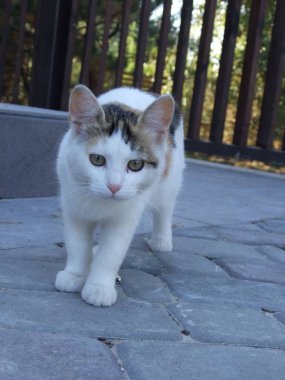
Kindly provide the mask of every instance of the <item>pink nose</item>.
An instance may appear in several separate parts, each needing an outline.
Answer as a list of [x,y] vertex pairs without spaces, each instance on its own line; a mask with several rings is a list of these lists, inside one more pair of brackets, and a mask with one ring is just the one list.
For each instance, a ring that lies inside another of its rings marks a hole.
[[121,187],[120,185],[109,184],[107,185],[108,189],[113,193],[111,194],[114,194],[119,191]]

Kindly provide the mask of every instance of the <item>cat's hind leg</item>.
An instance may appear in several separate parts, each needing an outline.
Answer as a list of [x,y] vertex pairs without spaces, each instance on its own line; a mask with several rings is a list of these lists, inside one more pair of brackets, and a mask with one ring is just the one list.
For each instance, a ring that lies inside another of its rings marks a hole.
[[162,180],[151,198],[150,207],[153,218],[153,229],[152,236],[148,243],[150,247],[153,251],[172,251],[172,222],[174,209],[177,195],[180,189],[182,180],[182,168],[174,174],[172,172],[169,177],[162,179]]
[[154,205],[151,209],[153,217],[153,230],[151,239],[147,240],[148,244],[153,251],[172,251],[172,218],[175,200],[171,200],[168,202],[158,202],[154,208]]

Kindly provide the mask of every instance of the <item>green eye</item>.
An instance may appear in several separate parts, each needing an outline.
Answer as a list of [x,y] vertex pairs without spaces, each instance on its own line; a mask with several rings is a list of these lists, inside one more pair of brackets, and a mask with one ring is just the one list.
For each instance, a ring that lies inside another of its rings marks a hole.
[[143,169],[144,165],[145,164],[143,160],[133,160],[129,161],[127,166],[130,170],[135,172],[139,171]]
[[89,159],[90,157],[90,162],[95,166],[103,166],[105,164],[105,160],[104,156],[96,154],[90,154]]

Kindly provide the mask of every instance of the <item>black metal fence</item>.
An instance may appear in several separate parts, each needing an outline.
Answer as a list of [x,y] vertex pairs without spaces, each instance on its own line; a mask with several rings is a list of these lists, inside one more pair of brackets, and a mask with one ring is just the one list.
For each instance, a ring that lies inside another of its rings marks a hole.
[[[55,109],[66,109],[70,87],[77,81],[90,86],[95,93],[99,94],[110,87],[125,85],[131,85],[160,93],[164,89],[166,64],[168,59],[169,39],[173,37],[173,20],[172,9],[179,6],[179,25],[175,42],[175,60],[171,74],[172,92],[177,101],[181,103],[185,112],[186,132],[185,146],[187,151],[191,151],[271,162],[285,163],[285,142],[284,125],[279,125],[278,143],[276,144],[276,120],[280,99],[285,62],[285,0],[268,0],[252,1],[232,0],[228,1],[206,0],[202,10],[203,14],[193,86],[190,90],[191,96],[185,98],[185,79],[191,46],[191,23],[195,0],[162,0],[154,38],[157,42],[154,74],[145,74],[149,39],[154,31],[150,29],[150,20],[159,2],[148,0],[127,0],[123,1],[107,0],[25,0],[19,1],[8,0],[0,2],[1,17],[0,22],[0,91],[1,101]],[[210,120],[206,134],[201,130],[205,102],[211,46],[217,14],[217,4],[225,3],[225,19],[218,73],[216,80]],[[231,140],[225,138],[225,128],[232,74],[238,69],[233,65],[237,38],[240,32],[240,17],[246,4],[250,10],[243,58]],[[274,11],[269,32],[270,38],[260,110],[256,127],[255,141],[249,138],[259,61],[264,45],[264,25],[269,9]],[[126,72],[126,61],[131,25],[137,24],[134,62],[132,71]],[[110,40],[115,35],[117,39],[115,57],[112,80],[106,78],[109,61]],[[91,72],[96,65],[95,75]],[[78,76],[74,75],[76,65]]]

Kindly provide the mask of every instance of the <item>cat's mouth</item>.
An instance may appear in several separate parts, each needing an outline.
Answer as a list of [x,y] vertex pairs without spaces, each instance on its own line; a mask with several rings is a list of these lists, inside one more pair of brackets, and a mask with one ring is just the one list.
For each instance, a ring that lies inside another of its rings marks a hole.
[[118,194],[106,193],[102,193],[98,194],[94,194],[97,199],[99,200],[99,199],[117,202],[122,201],[126,201],[134,197],[134,195]]
[[136,194],[132,192],[133,193],[121,193],[117,192],[119,193],[111,194],[108,197],[108,199],[118,202],[121,201],[127,201],[135,197],[136,195]]
[[116,201],[125,201],[131,199],[129,198],[133,198],[129,196],[125,196],[118,194],[111,194],[109,197],[109,199]]

